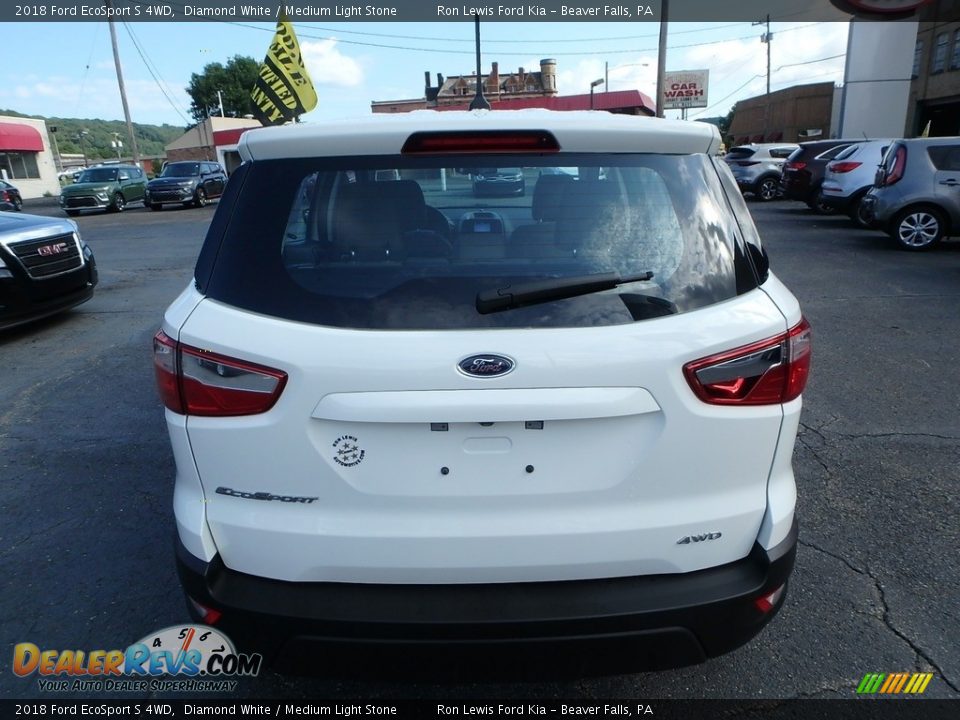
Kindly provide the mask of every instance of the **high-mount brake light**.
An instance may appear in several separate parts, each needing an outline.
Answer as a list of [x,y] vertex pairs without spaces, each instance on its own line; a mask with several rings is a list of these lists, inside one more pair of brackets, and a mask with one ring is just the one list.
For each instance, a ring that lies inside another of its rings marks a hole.
[[154,337],[154,363],[159,392],[166,407],[180,414],[203,416],[237,416],[263,413],[274,406],[285,385],[288,376],[285,372],[195,348],[175,341],[161,331]]
[[512,153],[531,153],[558,152],[561,146],[551,132],[543,131],[519,131],[464,131],[442,132],[415,132],[408,137],[400,151],[404,154],[437,154]]
[[805,386],[809,375],[811,355],[811,327],[803,318],[794,328],[779,336],[687,363],[683,369],[691,389],[705,403],[719,405],[763,405],[786,403],[800,396]]

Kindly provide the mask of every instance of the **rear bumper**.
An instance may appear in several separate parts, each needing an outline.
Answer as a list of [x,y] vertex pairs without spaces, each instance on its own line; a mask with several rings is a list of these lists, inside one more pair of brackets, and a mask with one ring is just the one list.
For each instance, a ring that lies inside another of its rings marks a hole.
[[216,623],[243,651],[259,650],[276,668],[293,672],[367,674],[376,666],[396,675],[440,674],[469,668],[470,672],[516,677],[554,674],[594,675],[669,668],[698,663],[741,646],[757,634],[778,611],[784,596],[766,613],[754,601],[785,585],[794,565],[798,530],[795,519],[789,535],[770,551],[755,544],[747,558],[723,566],[685,574],[558,582],[436,585],[379,585],[340,583],[293,583],[260,578],[228,570],[218,556],[208,564],[194,557],[177,541],[177,568],[186,595],[223,615]]

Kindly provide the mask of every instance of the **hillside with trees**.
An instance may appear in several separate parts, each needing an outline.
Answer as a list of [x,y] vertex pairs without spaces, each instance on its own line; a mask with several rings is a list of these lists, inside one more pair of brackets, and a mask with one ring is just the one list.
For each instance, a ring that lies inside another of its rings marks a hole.
[[[88,159],[94,160],[117,159],[117,151],[110,146],[116,136],[123,144],[122,157],[130,158],[132,154],[127,134],[126,122],[119,120],[109,120],[48,117],[29,115],[9,110],[0,110],[0,115],[4,115],[45,120],[51,134],[56,127],[56,141],[60,154],[81,154],[85,150]],[[161,126],[133,123],[140,155],[144,157],[164,155],[166,145],[182,135],[185,131],[184,127],[165,124]],[[80,142],[80,134],[83,130],[87,133],[83,138],[83,149]]]

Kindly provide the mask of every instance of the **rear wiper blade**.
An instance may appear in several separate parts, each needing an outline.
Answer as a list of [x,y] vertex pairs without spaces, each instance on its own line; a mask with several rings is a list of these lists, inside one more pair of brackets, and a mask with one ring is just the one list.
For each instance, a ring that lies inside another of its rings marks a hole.
[[479,292],[476,297],[476,308],[479,314],[487,314],[590,294],[615,288],[624,284],[652,279],[654,273],[647,271],[641,273],[622,275],[612,272],[560,278],[515,284]]

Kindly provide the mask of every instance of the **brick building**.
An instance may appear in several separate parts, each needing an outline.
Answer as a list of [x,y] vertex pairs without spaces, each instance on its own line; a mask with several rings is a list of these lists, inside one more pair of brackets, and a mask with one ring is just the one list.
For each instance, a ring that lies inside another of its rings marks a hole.
[[945,136],[960,135],[960,0],[940,0],[921,9],[920,14],[904,133],[907,137],[921,134],[929,123],[929,136]]
[[219,162],[229,170],[240,161],[233,162],[238,139],[243,130],[253,127],[261,127],[261,122],[250,118],[235,118],[214,116],[206,119],[177,139],[165,146],[167,162],[187,160],[203,160]]
[[831,137],[834,100],[834,83],[826,82],[791,87],[773,92],[769,96],[763,95],[741,101],[736,104],[729,132],[735,144],[754,142],[794,142]]
[[[556,73],[556,61],[552,59],[540,60],[540,72],[527,71],[522,67],[515,73],[501,74],[498,63],[492,63],[491,72],[481,76],[484,95],[494,110],[540,108],[564,111],[594,109],[616,113],[655,116],[655,105],[650,97],[636,90],[625,90],[561,96],[558,91]],[[371,108],[373,113],[398,113],[424,109],[443,110],[465,110],[476,95],[476,74],[447,77],[437,73],[437,85],[432,86],[430,73],[426,72],[423,98],[371,102]]]

